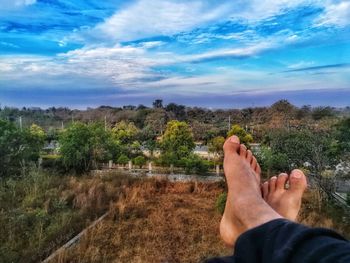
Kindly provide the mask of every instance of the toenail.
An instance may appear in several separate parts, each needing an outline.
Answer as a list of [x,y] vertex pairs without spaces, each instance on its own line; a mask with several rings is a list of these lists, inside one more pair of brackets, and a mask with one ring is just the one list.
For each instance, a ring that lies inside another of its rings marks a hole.
[[276,180],[277,178],[278,177],[275,176],[271,177],[271,180]]
[[291,176],[294,178],[301,178],[302,176],[303,175],[299,172],[294,172],[294,174],[293,172]]
[[239,143],[239,138],[236,136],[231,136],[230,141],[234,143]]

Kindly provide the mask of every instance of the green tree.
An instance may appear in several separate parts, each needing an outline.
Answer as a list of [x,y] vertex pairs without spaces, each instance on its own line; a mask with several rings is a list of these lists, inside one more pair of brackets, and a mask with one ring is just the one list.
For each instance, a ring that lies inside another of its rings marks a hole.
[[133,159],[133,163],[141,169],[146,163],[146,160],[144,156],[137,156],[137,157]]
[[192,152],[195,146],[194,142],[193,135],[190,128],[187,123],[174,120],[169,122],[168,122],[166,130],[162,138],[161,145],[162,154],[168,155],[173,155],[172,159],[178,162],[181,158],[189,156]]
[[119,141],[123,144],[125,144],[130,143],[134,141],[136,137],[139,132],[138,128],[133,124],[135,123],[122,121],[118,123],[112,129],[113,134],[115,139]]
[[270,136],[270,146],[274,154],[283,154],[287,157],[290,169],[301,167],[307,162],[311,165],[311,171],[319,176],[326,166],[333,164],[335,160],[336,156],[333,154],[332,139],[329,134],[323,133],[313,132],[306,130],[290,132],[283,130],[272,133]]
[[62,132],[59,137],[60,151],[62,159],[64,166],[68,169],[73,169],[79,173],[90,170],[92,165],[93,152],[93,146],[91,140],[92,136],[92,132],[86,124],[78,122],[75,122],[67,129]]
[[237,125],[233,125],[231,129],[228,133],[227,135],[230,136],[235,135],[239,137],[241,143],[246,144],[248,147],[249,145],[249,143],[253,142],[253,138],[252,135],[245,131],[243,128],[236,124]]
[[110,131],[104,129],[103,125],[99,123],[94,123],[89,125],[79,122],[75,122],[67,129],[62,132],[59,137],[60,151],[63,163],[66,169],[72,169],[79,173],[81,173],[97,167],[98,163],[102,161],[106,161],[113,158],[119,154],[120,150],[119,143],[114,140]]
[[269,147],[263,146],[262,146],[260,150],[256,155],[256,156],[261,167],[262,171],[266,172],[268,176],[270,176],[277,173],[284,172],[288,171],[290,169],[288,161],[288,157],[285,153],[273,152]]
[[223,147],[225,140],[225,138],[221,136],[218,136],[209,141],[208,148],[209,152],[213,153],[219,157],[222,157],[223,155]]
[[343,158],[341,159],[346,159],[350,157],[350,118],[348,118],[341,121],[336,125],[335,136],[335,137],[337,141],[337,150],[338,154]]
[[14,176],[18,175],[21,172],[25,172],[25,168],[29,162],[37,162],[39,155],[42,145],[42,141],[40,140],[27,129],[25,129],[22,131],[12,123],[4,120],[0,120],[0,177],[9,176],[9,175]]
[[199,156],[195,154],[190,154],[189,156],[185,157],[184,157],[180,160],[180,164],[185,168],[185,172],[189,174],[197,174],[202,175],[208,172],[209,164],[209,162],[205,160],[204,160]]
[[122,165],[124,166],[129,162],[129,158],[124,154],[122,154],[122,156],[121,154],[117,160],[117,163]]

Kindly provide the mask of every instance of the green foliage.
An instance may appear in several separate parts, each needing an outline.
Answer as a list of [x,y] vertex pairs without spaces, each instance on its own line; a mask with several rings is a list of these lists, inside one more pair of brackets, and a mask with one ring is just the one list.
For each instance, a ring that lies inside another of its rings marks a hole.
[[338,153],[340,154],[341,158],[349,158],[350,156],[350,117],[339,122],[336,126],[335,137],[337,141],[337,145],[335,145],[336,148]]
[[187,123],[174,120],[167,123],[167,128],[161,142],[161,149],[163,155],[168,157],[176,162],[185,157],[189,156],[192,152],[195,146],[192,132]]
[[288,157],[285,153],[273,152],[270,148],[263,146],[262,146],[260,150],[256,155],[256,156],[261,167],[262,171],[266,172],[269,176],[272,174],[289,171],[290,167],[289,168]]
[[216,201],[215,206],[218,212],[222,215],[224,213],[226,202],[227,197],[227,193],[225,192],[223,193],[221,193],[218,197]]
[[63,162],[67,169],[73,169],[77,172],[81,173],[90,169],[92,164],[92,146],[90,138],[92,137],[92,132],[86,124],[78,122],[71,124],[71,126],[60,134],[59,140],[60,146],[60,151]]
[[318,107],[314,109],[313,108],[312,114],[312,118],[315,120],[320,120],[324,118],[331,117],[335,116],[334,115],[334,110],[330,107]]
[[103,125],[98,123],[88,124],[77,122],[72,124],[69,128],[65,130],[61,133],[59,138],[60,148],[60,152],[64,166],[68,169],[72,169],[79,173],[81,173],[97,167],[98,162],[105,161],[112,159],[120,153],[120,144],[112,138],[112,134],[108,131],[105,130]]
[[228,133],[227,135],[228,137],[234,135],[238,136],[240,140],[240,142],[248,146],[249,146],[249,143],[253,142],[253,138],[252,135],[245,131],[243,128],[236,124],[237,125],[233,125],[231,129]]
[[315,174],[320,175],[327,165],[331,165],[334,161],[336,157],[333,150],[332,139],[329,134],[313,132],[307,130],[295,131],[288,131],[282,130],[280,131],[274,132],[269,135],[269,144],[274,155],[279,154],[279,159],[284,160],[287,156],[287,161],[290,169],[303,167],[304,163],[307,162],[311,165],[311,169]]
[[223,156],[223,147],[225,140],[225,138],[221,136],[218,136],[209,141],[208,145],[208,149],[210,153],[211,152],[220,156]]
[[137,135],[139,132],[138,128],[133,124],[135,123],[122,121],[118,123],[112,128],[112,132],[115,139],[119,141],[123,144],[131,143],[135,140]]
[[209,168],[209,162],[203,159],[197,155],[193,154],[192,154],[187,157],[185,157],[180,160],[180,164],[185,168],[185,172],[188,174],[196,174],[203,175],[207,173]]
[[137,156],[137,157],[133,159],[133,161],[134,165],[138,166],[140,169],[146,164],[146,160],[144,156]]
[[117,160],[117,163],[122,165],[126,165],[129,161],[129,158],[124,154],[122,154],[122,156],[121,154]]
[[11,175],[15,176],[22,172],[24,172],[26,167],[32,162],[37,162],[39,156],[40,150],[43,144],[43,140],[35,134],[32,134],[27,128],[22,131],[18,128],[12,123],[0,119],[0,177]]

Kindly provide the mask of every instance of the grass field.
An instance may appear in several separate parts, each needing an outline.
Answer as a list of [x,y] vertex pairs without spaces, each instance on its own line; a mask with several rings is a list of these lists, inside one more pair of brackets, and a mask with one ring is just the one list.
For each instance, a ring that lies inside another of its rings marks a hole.
[[[137,182],[130,186],[124,188],[122,193],[118,200],[110,209],[111,214],[108,218],[87,234],[75,248],[62,253],[56,262],[199,262],[207,257],[222,255],[228,255],[233,252],[224,246],[219,236],[218,226],[219,228],[220,215],[215,208],[215,202],[220,193],[224,191],[223,185],[218,183],[172,183],[162,180],[148,180]],[[304,224],[312,226],[322,226],[335,229],[344,234],[349,233],[349,224],[344,219],[343,210],[322,204],[317,191],[308,191],[305,196],[300,219]]]

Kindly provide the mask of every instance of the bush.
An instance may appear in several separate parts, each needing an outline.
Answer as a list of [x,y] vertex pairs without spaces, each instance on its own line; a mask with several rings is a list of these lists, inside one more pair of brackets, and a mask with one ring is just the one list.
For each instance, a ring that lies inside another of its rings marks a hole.
[[193,154],[188,157],[182,158],[180,162],[181,164],[185,169],[186,173],[192,174],[190,173],[199,174],[205,174],[208,172],[209,166],[209,162],[196,155]]
[[42,167],[48,169],[54,169],[58,170],[63,169],[63,165],[62,160],[59,155],[53,155],[47,154],[49,155],[44,155],[40,158],[42,158]]
[[223,193],[221,193],[218,197],[216,201],[216,202],[215,206],[218,212],[222,215],[224,213],[227,196],[227,193],[225,192]]
[[140,170],[146,163],[146,160],[144,156],[137,156],[137,157],[133,159],[134,164],[137,166],[139,166]]
[[126,155],[122,154],[122,156],[121,154],[117,160],[117,163],[123,165],[123,166],[127,164],[129,161],[129,159]]

